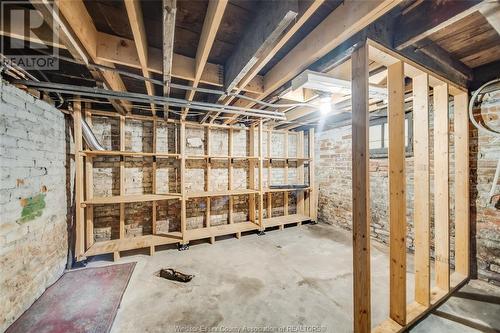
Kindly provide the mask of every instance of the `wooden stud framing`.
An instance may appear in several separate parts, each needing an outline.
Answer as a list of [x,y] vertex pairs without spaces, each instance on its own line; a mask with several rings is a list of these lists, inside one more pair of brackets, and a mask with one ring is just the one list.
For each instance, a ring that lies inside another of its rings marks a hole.
[[404,82],[403,63],[399,61],[388,67],[388,114],[389,140],[390,144],[388,149],[389,171],[390,249],[390,317],[395,321],[401,325],[406,325],[406,251],[402,250],[406,248],[406,191],[405,168],[405,122],[404,99]]
[[[119,184],[120,191],[120,195],[123,196],[125,195],[125,157],[120,155],[120,186]],[[120,209],[119,232],[119,239],[125,239],[125,204],[120,202]],[[120,115],[120,150],[125,152],[125,117]],[[119,253],[118,256],[119,258]]]
[[263,143],[263,123],[261,119],[258,128],[258,145],[259,167],[259,182],[258,186],[259,194],[258,193],[259,201],[259,225],[262,231],[264,228],[264,220],[263,210],[264,206],[263,199],[263,147],[262,149]]
[[[284,146],[285,154],[284,177],[284,183],[288,185],[289,184],[288,173],[289,172],[288,167],[288,146],[289,136],[288,132],[285,132],[285,142]],[[288,191],[283,192],[284,200],[284,214],[286,217],[289,213],[289,195]]]
[[314,127],[309,129],[309,169],[308,167],[309,173],[309,185],[310,189],[309,194],[309,215],[314,222],[317,218],[316,214],[317,210],[316,203],[316,198],[318,195],[315,183],[314,155],[315,133]]
[[428,74],[424,73],[413,78],[413,123],[414,145],[414,215],[415,241],[415,301],[420,304],[426,307],[430,305],[430,182],[429,159],[429,109],[428,105],[429,89]]
[[[249,157],[255,157],[255,138],[256,130],[254,125],[252,125],[248,133],[249,137]],[[250,194],[249,199],[249,219],[251,222],[256,223],[256,218],[255,214],[256,210],[256,198],[255,194]],[[255,191],[255,160],[250,158],[249,163],[249,188]]]
[[[297,146],[297,158],[304,158],[304,132],[302,131],[298,133]],[[297,213],[303,215],[304,213],[304,200],[305,198],[304,191],[297,191]],[[304,160],[298,160],[297,170],[298,174],[298,180],[299,184],[304,184],[305,179],[304,174]]]
[[[93,156],[85,156],[85,199],[88,200],[93,198]],[[94,216],[94,207],[90,206],[85,210],[86,218],[85,226],[86,230],[86,249],[93,245],[94,241],[94,222],[93,224]],[[91,113],[85,111],[85,120],[89,126],[92,126],[92,122]],[[85,103],[85,109],[87,109],[90,103]]]
[[368,123],[369,119],[368,110],[368,46],[364,44],[353,52],[352,59],[352,163],[355,167],[352,172],[353,210],[353,272],[354,332],[359,333],[371,332],[370,286],[370,217],[369,171],[368,148]]
[[81,206],[84,198],[84,168],[83,155],[80,153],[83,149],[82,126],[81,121],[82,123],[81,103],[78,98],[73,105],[74,138],[75,142],[75,202],[76,208],[75,223],[76,227],[75,250],[75,256],[78,260],[84,256],[85,248],[85,214],[84,210]]
[[448,86],[446,83],[439,86],[434,87],[434,178],[435,236],[435,264],[436,286],[448,293],[450,286],[449,247],[449,152],[448,144],[449,146],[448,97]]
[[186,228],[187,224],[186,211],[186,201],[187,199],[185,185],[185,177],[184,173],[185,171],[186,155],[185,151],[186,141],[186,123],[181,121],[180,128],[180,133],[179,146],[181,158],[180,163],[180,173],[181,197],[182,195],[181,204],[181,225],[182,243],[186,244],[187,241],[186,236]]
[[455,271],[465,277],[469,276],[469,249],[470,245],[469,236],[470,232],[469,227],[469,166],[468,115],[468,95],[465,93],[454,96],[454,133],[455,155]]

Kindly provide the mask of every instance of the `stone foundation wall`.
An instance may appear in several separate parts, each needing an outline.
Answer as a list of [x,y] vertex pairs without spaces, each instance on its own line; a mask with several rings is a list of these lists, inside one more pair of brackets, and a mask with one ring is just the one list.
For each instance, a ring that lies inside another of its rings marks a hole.
[[[498,195],[490,204],[488,195],[494,176],[496,164],[500,155],[500,142],[489,135],[478,133],[471,124],[470,137],[470,163],[471,221],[472,245],[477,247],[471,251],[476,253],[476,259],[472,261],[472,271],[477,267],[477,273],[480,278],[495,284],[500,284],[500,207]],[[315,145],[316,167],[315,173],[319,188],[319,200],[318,219],[323,222],[337,225],[350,230],[352,223],[352,167],[351,163],[352,135],[351,125],[316,133]],[[370,159],[369,167],[371,206],[371,235],[375,240],[389,244],[388,203],[388,158]],[[407,205],[407,249],[414,251],[413,208],[413,169],[414,161],[413,157],[406,157]],[[491,128],[499,129],[500,94],[487,97],[482,109],[483,118]],[[454,162],[453,131],[453,106],[451,101],[450,112],[450,188],[450,206],[451,222],[454,217]],[[431,129],[430,135],[431,177],[430,181],[431,199],[431,233],[433,233],[433,183],[434,179],[433,166],[433,138]],[[453,223],[450,225],[451,263],[454,264],[454,236]],[[432,105],[430,105],[430,120],[432,129]],[[431,240],[431,256],[433,256],[433,244]]]
[[66,156],[67,140],[64,115],[54,107],[2,81],[0,85],[1,100],[0,106],[0,239],[0,328],[2,332],[18,317],[53,283],[62,275],[66,264],[68,247],[67,232],[67,181]]

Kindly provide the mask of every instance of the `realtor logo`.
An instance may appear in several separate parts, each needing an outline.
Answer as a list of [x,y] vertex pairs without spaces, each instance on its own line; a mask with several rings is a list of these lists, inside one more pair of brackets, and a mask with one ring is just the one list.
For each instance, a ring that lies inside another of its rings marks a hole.
[[[2,1],[0,8],[0,41],[1,63],[7,62],[9,64],[18,66],[26,70],[59,70],[59,62],[58,58],[60,45],[58,33],[58,29],[51,29],[56,24],[54,18],[58,16],[57,7],[53,5],[53,1],[41,0],[36,1]],[[42,13],[46,13],[45,17]]]

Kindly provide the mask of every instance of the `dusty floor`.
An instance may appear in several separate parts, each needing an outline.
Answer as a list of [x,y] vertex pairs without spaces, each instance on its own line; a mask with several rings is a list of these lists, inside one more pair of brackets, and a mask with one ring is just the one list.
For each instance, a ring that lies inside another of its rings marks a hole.
[[[122,257],[119,262],[138,262],[124,296],[111,332],[242,332],[245,327],[247,332],[291,332],[302,329],[306,332],[352,332],[352,262],[351,233],[331,226],[319,224],[306,225],[267,232],[265,236],[247,235],[238,240],[233,238],[219,240],[213,245],[206,243],[192,245],[188,251],[180,252],[173,250],[158,251],[153,257],[143,254],[136,254]],[[438,315],[432,315],[415,327],[414,332],[462,332],[475,331],[470,325],[483,330],[488,327],[497,327],[490,332],[500,332],[500,293],[499,289],[484,291],[480,282],[464,287],[462,296],[452,298],[440,308]],[[386,247],[375,243],[372,247],[372,320],[374,325],[385,319],[388,313],[388,259]],[[186,284],[165,280],[154,275],[160,268],[172,267],[183,272],[196,275],[193,280]],[[413,294],[413,275],[410,255],[408,269],[408,296]],[[95,257],[88,266],[109,265],[108,257]],[[462,316],[467,315],[467,323],[458,324],[454,315]]]

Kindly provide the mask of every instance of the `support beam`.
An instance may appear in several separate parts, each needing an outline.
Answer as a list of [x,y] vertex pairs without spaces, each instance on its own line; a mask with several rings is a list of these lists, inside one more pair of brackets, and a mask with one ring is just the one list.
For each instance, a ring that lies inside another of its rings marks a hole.
[[413,122],[414,148],[414,218],[415,240],[415,301],[420,304],[427,307],[430,305],[430,182],[429,159],[429,109],[428,105],[429,93],[429,81],[428,74],[422,74],[413,78]]
[[[82,45],[83,49],[90,59],[97,64],[104,65],[110,67],[115,67],[111,63],[97,59],[97,30],[82,0],[75,0],[73,1],[60,1],[56,2],[60,14],[68,25],[66,29],[70,30],[74,36],[78,39],[78,43]],[[118,73],[102,70],[100,72],[105,84],[110,90],[119,91],[126,91],[125,86]],[[126,101],[120,101],[120,103],[127,112],[131,110],[132,106],[130,102]],[[122,110],[117,111],[122,112]]]
[[469,198],[469,142],[468,137],[469,133],[468,108],[468,97],[467,92],[459,95],[454,96],[454,133],[455,155],[455,272],[459,273],[467,277],[469,276],[469,243],[470,245],[469,236],[470,231],[469,224],[469,209],[470,205]]
[[[136,48],[143,76],[147,78],[151,78],[147,63],[148,59],[148,50],[145,26],[144,25],[142,10],[139,0],[125,0],[125,5],[129,21],[134,38]],[[155,95],[154,85],[149,81],[145,81],[146,88],[148,95],[153,96]],[[151,107],[153,115],[156,113],[155,105],[151,103]]]
[[368,110],[368,46],[364,44],[353,52],[352,60],[352,165],[357,166],[352,171],[353,223],[353,278],[354,332],[361,333],[367,333],[371,331],[370,262],[370,210],[368,142],[369,115]]
[[[361,2],[354,0],[346,0],[341,4],[310,33],[271,69],[267,73],[264,78],[264,92],[258,96],[258,100],[264,98],[290,80],[305,69],[310,65],[349,38],[369,25],[399,4],[402,0],[383,0],[365,1]],[[248,106],[253,104],[246,101],[239,100],[234,104],[238,106]]]
[[448,84],[444,84],[434,87],[434,191],[435,249],[435,266],[436,286],[446,292],[448,292],[450,287],[449,246],[449,188],[449,145],[448,100]]
[[435,32],[443,29],[449,26],[476,11],[477,11],[482,0],[469,0],[467,1],[424,1],[415,9],[401,16],[395,26],[400,27],[396,30],[396,34],[394,38],[394,47],[399,50],[403,49],[422,40]]
[[80,100],[77,99],[73,105],[73,113],[74,137],[75,143],[74,147],[75,159],[75,236],[75,250],[74,255],[77,261],[79,261],[84,257],[85,249],[85,215],[84,208],[81,207],[84,199],[84,164],[82,152],[83,151],[82,124],[82,109]]
[[[136,49],[132,40],[100,32],[98,32],[98,37],[97,54],[99,59],[105,60],[114,63],[140,69],[140,63]],[[195,73],[196,60],[173,52],[172,61],[172,69],[171,76],[185,80],[194,81]],[[216,86],[223,87],[223,76],[224,70],[222,66],[207,62],[199,82]],[[149,59],[148,64],[148,70],[151,72],[161,74],[163,73],[162,54],[162,50],[150,47],[148,50]],[[241,90],[257,93],[263,92],[263,76],[256,76]]]
[[399,61],[388,67],[388,117],[389,139],[388,157],[389,167],[389,204],[390,236],[390,318],[403,326],[406,324],[406,233],[407,229],[406,218],[406,190],[405,167],[405,122],[404,99],[404,75],[403,62]]
[[[191,85],[196,88],[199,83],[206,64],[208,59],[209,54],[215,40],[216,34],[220,25],[228,0],[210,0],[204,22],[197,50],[195,61],[195,76]],[[193,100],[196,91],[191,90],[191,91],[186,92],[186,99],[189,101]],[[189,108],[184,108],[182,116],[184,120],[187,115]]]
[[294,20],[298,13],[298,4],[297,0],[290,0],[286,1],[263,1],[258,12],[240,40],[234,51],[226,62],[224,79],[226,91],[231,91],[263,55],[268,50],[274,45],[280,36],[290,23]]
[[[172,67],[174,40],[176,9],[177,0],[163,0],[162,12],[163,16],[163,45],[162,50],[163,88],[163,96],[168,97],[170,93],[170,87]],[[168,105],[164,105],[164,118],[168,119]]]
[[479,10],[483,16],[487,19],[488,22],[497,32],[500,36],[500,5],[499,3],[495,1],[487,2],[485,1]]

